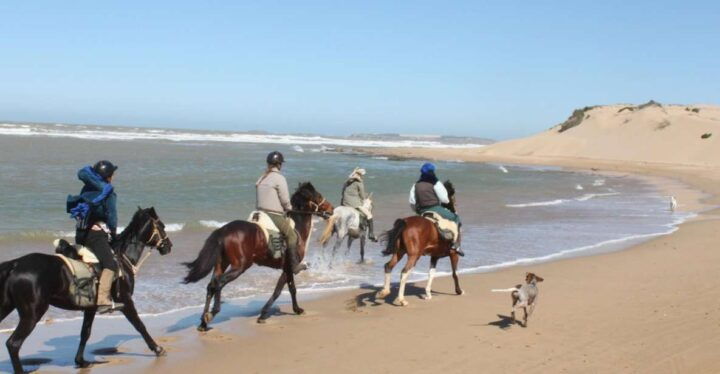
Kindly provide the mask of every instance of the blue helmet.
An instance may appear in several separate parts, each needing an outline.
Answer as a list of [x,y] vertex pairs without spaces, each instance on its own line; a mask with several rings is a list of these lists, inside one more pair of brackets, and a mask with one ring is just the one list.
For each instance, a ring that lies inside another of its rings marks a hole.
[[434,172],[436,169],[435,165],[429,162],[427,162],[423,164],[421,168],[421,172],[422,174],[426,174]]

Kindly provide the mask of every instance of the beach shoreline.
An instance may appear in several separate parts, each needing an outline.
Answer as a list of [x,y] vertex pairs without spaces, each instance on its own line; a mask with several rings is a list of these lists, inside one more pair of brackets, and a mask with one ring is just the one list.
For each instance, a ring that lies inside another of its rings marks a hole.
[[[683,302],[705,296],[700,268],[707,269],[718,256],[706,245],[718,242],[718,202],[720,173],[717,169],[684,165],[656,165],[587,160],[568,160],[489,158],[478,159],[466,154],[463,161],[553,166],[598,173],[627,173],[652,179],[661,190],[678,198],[682,210],[700,212],[695,218],[680,225],[675,232],[646,240],[622,251],[567,258],[529,265],[519,265],[482,273],[461,275],[461,284],[468,294],[461,297],[450,295],[451,277],[438,278],[434,291],[439,295],[430,301],[421,300],[423,281],[409,287],[411,306],[403,308],[391,305],[395,292],[385,301],[373,301],[375,286],[365,285],[355,290],[332,292],[319,299],[301,303],[309,314],[301,317],[279,313],[265,326],[256,325],[252,317],[226,322],[207,333],[186,332],[188,339],[198,338],[203,348],[192,353],[178,353],[178,357],[145,368],[150,371],[192,372],[201,368],[228,371],[241,361],[243,370],[251,372],[294,372],[301,361],[303,371],[340,370],[347,372],[366,372],[370,367],[383,373],[397,370],[466,372],[481,367],[488,371],[573,372],[711,372],[720,370],[720,361],[703,352],[707,342],[717,348],[720,341],[707,332],[720,330],[720,303],[714,301],[704,310]],[[488,292],[490,288],[504,288],[521,282],[524,271],[534,271],[547,279],[540,287],[544,297],[527,329],[517,326],[506,328],[509,298]],[[648,312],[663,332],[672,323],[689,314],[698,314],[700,309],[705,313],[701,318],[682,322],[688,331],[682,342],[700,338],[700,342],[667,357],[658,357],[659,353],[667,354],[648,329],[635,326]],[[459,160],[461,155],[436,155],[437,150],[407,149],[398,150],[373,149],[373,155],[427,159]],[[443,363],[424,360],[422,350],[416,355],[402,348],[433,343],[442,354]],[[675,303],[657,303],[664,291],[647,294],[648,285],[666,283]],[[627,347],[608,332],[619,328],[641,343]],[[677,266],[679,246],[693,253],[684,268]],[[579,333],[584,328],[589,328],[602,336],[599,340]],[[575,344],[592,347],[571,354],[565,350]],[[610,271],[611,277],[601,273],[587,274],[582,268]],[[673,285],[673,279],[693,278],[691,284]],[[707,324],[710,319],[712,327],[695,331],[688,326]],[[629,266],[643,271],[628,274],[621,271]],[[627,310],[619,310],[611,304],[622,301]],[[262,356],[265,351],[278,352],[272,359]],[[605,327],[584,327],[594,320]],[[529,357],[521,362],[515,360],[519,352]],[[632,322],[625,323],[626,314],[635,316]],[[668,318],[667,308],[671,308],[675,318]],[[604,285],[600,293],[592,285]],[[243,331],[242,336],[233,335],[236,329]],[[388,345],[385,350],[378,347],[379,342]],[[635,285],[625,290],[621,284]],[[441,325],[450,331],[440,331]]]

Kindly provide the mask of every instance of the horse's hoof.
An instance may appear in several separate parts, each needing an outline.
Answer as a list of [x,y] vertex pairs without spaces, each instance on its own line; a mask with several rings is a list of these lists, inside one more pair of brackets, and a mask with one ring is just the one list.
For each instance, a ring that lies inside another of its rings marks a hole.
[[264,317],[266,318],[262,317],[260,317],[257,319],[257,323],[260,324],[264,324],[266,323],[266,319],[268,318]]
[[202,317],[202,321],[206,324],[208,324],[213,320],[214,316],[212,313],[208,312],[205,312]]
[[210,330],[207,325],[203,324],[202,324],[197,327],[197,331],[202,332],[206,332]]
[[376,298],[383,298],[387,297],[390,293],[390,291],[388,290],[381,290],[376,294]]
[[464,295],[465,293],[465,291],[461,289],[460,290],[456,290],[456,294],[459,295]]
[[84,369],[86,368],[90,368],[92,365],[92,363],[87,361],[81,360],[83,361],[76,361],[76,368]]
[[298,315],[304,315],[305,313],[304,309],[300,308],[298,308],[294,310],[295,314]]
[[432,298],[432,296],[430,292],[426,292],[425,296],[424,297],[425,300],[431,300]]
[[404,299],[396,299],[394,302],[394,304],[397,304],[399,306],[403,306],[403,307],[408,305],[409,303]]
[[153,350],[157,358],[158,357],[166,356],[167,354],[166,350],[162,347],[160,346],[158,346]]

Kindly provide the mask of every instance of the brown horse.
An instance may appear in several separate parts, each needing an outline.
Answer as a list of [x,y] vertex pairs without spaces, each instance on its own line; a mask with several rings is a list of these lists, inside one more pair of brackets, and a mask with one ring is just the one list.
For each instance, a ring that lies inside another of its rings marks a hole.
[[[206,302],[198,331],[208,331],[208,323],[221,311],[221,292],[223,287],[238,277],[254,264],[283,270],[272,296],[264,306],[258,319],[258,323],[264,323],[269,316],[269,310],[287,283],[292,299],[293,311],[299,315],[305,313],[297,304],[294,276],[290,268],[290,262],[285,260],[285,256],[275,260],[271,255],[264,232],[255,224],[237,219],[213,231],[207,239],[196,260],[185,264],[189,269],[188,274],[184,279],[184,283],[194,283],[205,277],[214,269],[213,275],[207,288]],[[317,215],[326,218],[333,213],[333,206],[309,183],[301,183],[291,198],[292,210],[289,215],[296,225],[299,236],[298,250],[300,259],[304,257],[308,240],[312,229],[312,216]],[[209,311],[210,301],[214,298],[213,311]]]
[[[390,294],[390,283],[391,271],[407,252],[408,259],[401,273],[401,278],[398,295],[394,303],[403,306],[409,305],[404,297],[406,282],[411,271],[421,256],[431,256],[431,264],[426,289],[425,299],[432,299],[431,288],[437,263],[440,258],[450,256],[456,294],[460,295],[464,293],[459,284],[459,280],[456,272],[459,259],[458,253],[451,248],[451,243],[441,238],[438,231],[433,223],[427,219],[419,216],[412,216],[396,220],[393,228],[382,235],[387,241],[387,247],[383,253],[392,255],[391,260],[384,265],[385,277],[383,289],[377,293],[376,298],[383,298]],[[448,192],[450,203],[442,205],[452,212],[456,212],[455,205],[455,191],[451,182],[447,180],[444,184]]]

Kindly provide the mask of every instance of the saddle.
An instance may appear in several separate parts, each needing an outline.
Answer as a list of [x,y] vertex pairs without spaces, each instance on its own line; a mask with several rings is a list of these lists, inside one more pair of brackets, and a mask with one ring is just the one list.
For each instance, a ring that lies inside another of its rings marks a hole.
[[[271,257],[275,259],[278,259],[282,257],[287,247],[287,242],[285,236],[281,234],[279,230],[268,215],[267,213],[260,211],[252,211],[248,219],[248,222],[254,223],[261,229],[265,236]],[[291,227],[294,229],[294,221],[290,220]]]
[[96,305],[98,281],[98,276],[100,272],[99,260],[90,250],[83,246],[79,245],[74,246],[63,239],[58,239],[53,242],[55,249],[56,256],[62,260],[71,274],[71,283],[69,287],[69,293],[78,307],[90,307]]
[[458,236],[458,227],[456,223],[450,220],[444,218],[435,212],[429,211],[424,213],[420,216],[434,223],[440,235],[444,240],[452,242],[456,240]]

